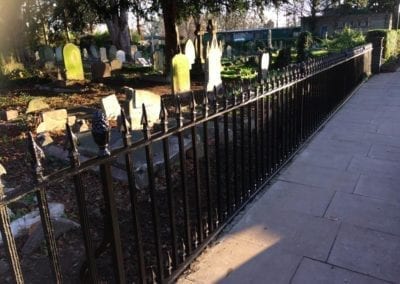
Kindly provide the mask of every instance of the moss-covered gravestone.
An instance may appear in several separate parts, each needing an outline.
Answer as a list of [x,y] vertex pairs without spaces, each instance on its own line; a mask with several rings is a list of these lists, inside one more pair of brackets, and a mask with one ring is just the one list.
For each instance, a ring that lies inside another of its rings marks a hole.
[[67,80],[84,80],[84,74],[82,62],[81,53],[78,47],[71,43],[67,43],[64,47],[63,51],[64,61],[66,72],[66,76]]
[[173,84],[172,89],[173,93],[180,93],[190,91],[191,86],[190,81],[190,64],[189,60],[187,56],[181,53],[180,53],[176,55],[175,55],[172,60],[172,72],[173,76],[172,81]]

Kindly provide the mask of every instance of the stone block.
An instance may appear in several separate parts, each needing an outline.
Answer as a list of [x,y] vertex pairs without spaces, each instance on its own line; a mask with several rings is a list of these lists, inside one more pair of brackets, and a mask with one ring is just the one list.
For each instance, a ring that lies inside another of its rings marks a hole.
[[111,69],[112,71],[117,70],[123,69],[122,68],[122,62],[117,59],[113,59],[110,63],[111,65]]
[[107,119],[117,119],[119,115],[120,117],[121,111],[121,107],[116,96],[113,94],[114,95],[110,95],[101,99],[101,105]]
[[110,64],[109,63],[101,62],[93,62],[91,66],[92,80],[96,80],[104,78],[108,78],[111,77],[111,72],[112,68]]
[[28,104],[28,106],[26,112],[27,114],[32,113],[36,113],[50,108],[50,106],[42,99],[32,99]]
[[0,112],[0,120],[6,121],[10,121],[14,120],[18,118],[18,111],[16,110],[5,110]]
[[66,109],[57,109],[59,110],[54,110],[43,112],[41,113],[41,117],[42,121],[57,120],[62,120],[65,124],[67,121],[68,115]]

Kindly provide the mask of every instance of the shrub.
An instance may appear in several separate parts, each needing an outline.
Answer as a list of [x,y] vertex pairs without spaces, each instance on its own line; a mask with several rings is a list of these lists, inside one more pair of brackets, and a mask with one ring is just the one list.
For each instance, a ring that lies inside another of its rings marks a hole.
[[110,36],[108,32],[104,32],[102,33],[98,33],[94,34],[93,39],[94,42],[96,46],[100,47],[103,46],[108,46],[111,41],[111,40]]
[[297,41],[297,59],[299,62],[304,61],[308,58],[309,54],[309,50],[313,43],[312,34],[309,32],[306,31],[301,33],[300,34]]
[[324,44],[330,49],[332,50],[341,51],[346,49],[355,47],[361,45],[365,43],[365,36],[360,32],[352,29],[348,27],[346,27],[340,32],[335,34],[333,38],[334,39],[330,39],[324,40]]
[[381,29],[383,30],[374,30],[368,31],[366,38],[368,42],[372,42],[374,38],[378,37],[382,37],[384,38],[383,43],[383,57],[386,61],[390,58],[399,54],[399,50],[400,46],[398,45],[398,41],[400,38],[398,38],[398,34],[396,30],[385,30]]
[[287,48],[279,50],[278,56],[277,56],[275,64],[275,68],[282,68],[290,64],[291,62],[291,48]]

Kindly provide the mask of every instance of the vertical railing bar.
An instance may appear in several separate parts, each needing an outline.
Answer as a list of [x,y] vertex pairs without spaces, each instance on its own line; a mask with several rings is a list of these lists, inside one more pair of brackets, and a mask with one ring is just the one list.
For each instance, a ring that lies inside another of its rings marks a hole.
[[[138,266],[139,280],[142,284],[146,282],[146,273],[144,256],[142,239],[142,235],[138,211],[137,194],[135,178],[134,171],[134,167],[133,154],[127,153],[125,156],[125,163],[128,182],[130,200],[131,206],[131,210],[133,226],[134,236],[136,244]],[[124,148],[129,148],[132,144],[132,138],[130,132],[130,128],[127,122],[125,112],[121,107],[121,131]]]
[[[14,279],[15,283],[20,284],[24,283],[24,280],[19,257],[15,241],[13,237],[10,225],[10,219],[6,205],[0,205],[0,231],[8,260],[11,265],[12,274]],[[1,175],[5,174],[5,170],[0,163],[0,202],[4,197],[4,187],[1,179]]]
[[[85,188],[83,186],[82,178],[80,174],[76,174],[78,175],[74,175],[73,179],[77,201],[79,216],[83,237],[86,255],[88,265],[88,270],[91,283],[98,283],[98,278],[93,241],[90,235],[90,227],[88,211],[86,204],[85,192]],[[79,154],[77,147],[77,139],[70,128],[69,124],[66,124],[67,136],[69,144],[69,155],[70,163],[72,168],[79,168],[80,165]],[[82,274],[80,278],[85,278]],[[81,270],[81,274],[85,273]],[[86,268],[85,265],[81,268]]]
[[34,182],[39,188],[36,194],[41,221],[46,242],[49,253],[49,257],[51,265],[51,269],[56,282],[57,283],[62,283],[62,274],[59,261],[59,256],[56,242],[54,234],[54,229],[51,222],[50,215],[47,198],[45,193],[45,189],[39,184],[43,178],[43,168],[40,160],[44,158],[44,152],[35,142],[31,132],[28,133],[29,141],[29,146],[32,158],[32,167],[34,175]]
[[[246,194],[246,178],[245,169],[246,171],[245,164],[245,121],[244,116],[245,118],[244,110],[244,106],[240,106],[240,141],[241,139],[240,152],[241,156],[240,160],[241,170],[240,168],[241,174],[240,173],[241,179],[241,189],[240,204],[242,204],[245,198]],[[242,91],[241,96],[241,100],[243,103],[244,99],[244,94]]]
[[[259,100],[258,98],[255,102],[255,121],[254,142],[254,153],[255,157],[254,161],[255,167],[255,179],[254,186],[253,190],[257,189],[258,185],[261,184],[260,181],[260,175],[259,170],[260,172],[258,152],[259,144]],[[257,97],[259,94],[259,90],[258,87],[255,91]]]
[[[200,173],[198,156],[197,143],[197,135],[196,126],[194,125],[191,129],[192,142],[192,146],[194,165],[195,181],[196,201],[197,225],[198,235],[200,243],[202,243],[204,238],[203,237],[203,227],[202,212],[201,208],[202,208],[201,196]],[[191,94],[191,110],[192,122],[195,122],[197,118],[196,103],[193,91]]]
[[[164,275],[163,273],[164,269],[163,258],[161,243],[161,235],[160,220],[158,209],[158,205],[156,193],[155,180],[152,145],[148,143],[145,147],[148,180],[152,211],[153,226],[154,230],[154,235],[157,263],[156,273],[158,281],[162,283]],[[149,127],[145,105],[143,102],[142,107],[142,116],[141,123],[143,127],[144,140],[151,140],[151,133]]]
[[[238,147],[237,126],[237,111],[236,109],[232,111],[233,131],[233,165],[234,185],[234,197],[233,210],[237,210],[235,209],[239,207],[239,199],[238,188],[239,188],[238,181],[239,183],[238,174],[238,152],[237,154]],[[235,99],[236,101],[236,96]]]
[[[252,166],[253,165],[252,160],[252,105],[251,103],[247,105],[247,114],[248,122],[247,120],[248,134],[248,143],[247,147],[248,155],[248,166],[247,164],[249,182],[246,195],[247,199],[251,194],[254,188],[254,184]],[[250,99],[250,91],[248,91],[248,99]]]
[[229,116],[228,118],[228,113],[225,113],[223,118],[224,124],[224,137],[225,166],[225,183],[226,203],[226,208],[225,215],[228,216],[232,212],[231,207],[230,185],[230,181],[229,152],[229,131],[228,122]]

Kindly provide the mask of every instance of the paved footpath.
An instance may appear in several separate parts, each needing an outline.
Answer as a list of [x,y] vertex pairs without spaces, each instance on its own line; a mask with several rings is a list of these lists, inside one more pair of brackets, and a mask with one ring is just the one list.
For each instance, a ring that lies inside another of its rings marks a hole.
[[400,283],[400,72],[376,75],[359,88],[356,93],[280,174],[265,193],[249,206],[244,213],[237,217],[230,229],[220,237],[216,244],[202,254],[187,273],[179,279],[178,283],[325,283]]

